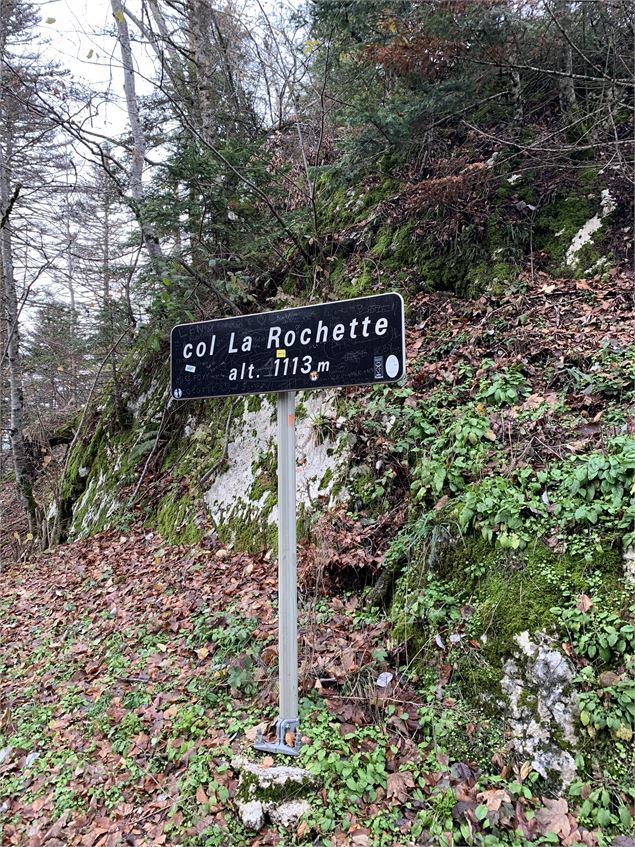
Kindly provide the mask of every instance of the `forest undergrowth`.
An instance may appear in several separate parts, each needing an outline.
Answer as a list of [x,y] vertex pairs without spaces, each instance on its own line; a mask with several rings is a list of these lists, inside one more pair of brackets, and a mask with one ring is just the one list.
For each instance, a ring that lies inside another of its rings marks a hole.
[[[233,803],[238,779],[230,763],[276,715],[276,567],[267,551],[246,555],[221,547],[212,527],[205,525],[198,543],[172,547],[145,521],[139,507],[115,530],[53,550],[3,572],[0,760],[3,836],[7,844],[327,844],[384,845],[412,844],[631,844],[633,804],[635,685],[629,659],[635,643],[633,597],[621,578],[622,536],[632,532],[631,495],[635,466],[632,443],[635,376],[629,276],[613,271],[587,280],[554,279],[544,274],[522,277],[514,291],[467,301],[444,293],[419,294],[408,306],[408,384],[395,388],[345,392],[340,402],[367,470],[357,475],[349,505],[322,516],[301,542],[300,672],[303,749],[299,760],[322,780],[309,817],[291,834],[270,826],[255,837],[241,828]],[[578,778],[564,793],[515,752],[504,720],[475,694],[499,685],[502,655],[526,627],[551,630],[576,668],[580,700]],[[456,530],[451,560],[429,557],[431,533]],[[414,574],[421,590],[407,594]]]
[[[592,779],[567,797],[554,797],[528,762],[515,759],[498,724],[491,719],[480,725],[466,723],[465,705],[445,693],[443,679],[432,686],[402,660],[384,616],[348,592],[330,598],[306,592],[300,608],[301,723],[305,743],[299,761],[321,777],[311,816],[293,833],[280,833],[272,826],[256,836],[243,830],[232,806],[238,780],[230,765],[233,753],[248,751],[257,726],[275,717],[276,571],[262,556],[233,555],[225,549],[166,547],[157,535],[136,524],[125,534],[110,532],[63,548],[4,575],[2,632],[12,640],[2,655],[1,695],[10,708],[1,715],[0,776],[4,843],[38,845],[223,845],[310,844],[320,835],[326,844],[470,843],[480,832],[483,844],[609,843],[593,816],[617,803],[618,818],[611,830],[630,827],[629,800],[617,787],[602,788],[611,796],[596,796]],[[473,758],[485,733],[498,733],[499,747],[483,767]],[[463,738],[464,759],[450,756],[457,738]],[[392,679],[384,688],[376,684],[383,671]]]

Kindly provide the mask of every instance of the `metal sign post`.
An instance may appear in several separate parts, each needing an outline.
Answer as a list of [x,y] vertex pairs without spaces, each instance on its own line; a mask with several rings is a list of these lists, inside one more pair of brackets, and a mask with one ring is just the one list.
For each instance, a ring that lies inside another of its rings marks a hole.
[[298,700],[297,611],[296,497],[295,393],[288,391],[277,394],[278,466],[278,568],[279,638],[279,716],[277,720],[275,742],[266,742],[260,733],[254,744],[256,750],[297,755],[301,744],[299,731]]
[[403,300],[397,292],[297,308],[180,325],[173,328],[171,336],[171,395],[176,400],[277,392],[278,455],[279,683],[279,715],[276,725],[276,741],[268,742],[259,734],[254,745],[257,750],[295,755],[299,752],[297,608],[295,407],[295,391],[340,386],[382,384],[401,380],[406,370],[404,313]]

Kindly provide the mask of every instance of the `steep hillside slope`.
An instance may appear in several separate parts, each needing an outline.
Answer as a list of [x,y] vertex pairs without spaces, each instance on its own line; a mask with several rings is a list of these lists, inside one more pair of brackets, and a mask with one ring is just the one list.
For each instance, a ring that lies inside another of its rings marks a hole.
[[[635,326],[633,262],[632,13],[626,0],[538,3],[508,0],[352,3],[315,0],[279,25],[284,46],[269,66],[270,19],[261,18],[251,31],[231,4],[152,4],[152,19],[163,8],[176,39],[165,52],[141,20],[136,38],[157,56],[157,88],[130,112],[135,153],[129,198],[124,170],[99,153],[118,189],[105,203],[125,202],[139,229],[113,252],[140,258],[131,268],[97,261],[107,307],[83,360],[96,390],[81,386],[85,406],[26,432],[32,465],[40,468],[32,533],[21,519],[9,474],[0,481],[3,531],[0,552],[22,561],[2,566],[0,685],[0,822],[3,842],[18,845],[228,845],[510,847],[547,844],[634,847],[635,827]],[[276,459],[273,398],[261,396],[179,402],[169,395],[169,336],[173,324],[388,292],[399,291],[406,305],[408,372],[403,384],[313,392],[297,396],[302,762],[320,779],[309,814],[286,833],[270,820],[256,835],[238,821],[236,752],[251,754],[257,725],[267,731],[276,713]]]
[[[566,842],[579,813],[581,826],[602,829],[601,844],[632,829],[635,708],[635,598],[631,546],[635,522],[635,358],[631,276],[614,268],[585,278],[552,277],[542,271],[519,273],[514,283],[469,300],[444,292],[409,294],[407,348],[410,371],[405,386],[337,391],[322,410],[306,397],[306,454],[314,462],[316,493],[301,523],[303,595],[337,607],[355,590],[353,606],[378,624],[385,639],[372,644],[380,664],[368,666],[353,659],[348,676],[325,670],[315,653],[305,672],[328,678],[317,687],[348,692],[373,724],[377,719],[374,681],[385,668],[400,681],[392,706],[407,699],[433,732],[442,763],[467,762],[476,774],[522,772],[535,788],[500,788],[511,799],[517,791],[532,803],[537,791],[568,805],[575,818],[552,832]],[[226,561],[227,545],[260,551],[270,563],[275,526],[268,522],[275,491],[275,456],[262,448],[254,423],[261,415],[270,434],[272,408],[267,401],[205,402],[195,408],[171,405],[163,416],[164,385],[147,388],[127,430],[110,433],[102,424],[77,456],[95,455],[97,466],[82,458],[76,463],[86,485],[75,509],[75,531],[90,531],[91,523],[77,524],[94,510],[101,517],[94,529],[114,522],[124,534],[142,517],[147,531],[186,541],[196,557],[210,546]],[[222,506],[203,492],[223,491],[225,479],[253,510],[218,524],[208,509]],[[246,477],[232,474],[230,443],[240,445],[238,465],[252,470]],[[144,453],[137,458],[130,447],[152,421]],[[252,568],[237,564],[236,578],[250,591]],[[346,657],[348,649],[332,631],[326,643]],[[413,803],[417,791],[404,776],[403,801]],[[126,511],[142,473],[141,499]],[[158,558],[183,555],[163,543]],[[348,506],[327,510],[340,495]],[[353,616],[348,639],[358,630]]]
[[[314,393],[299,397],[299,526],[303,616],[304,757],[325,779],[314,814],[294,835],[297,843],[497,843],[619,844],[633,829],[635,769],[635,550],[635,359],[632,275],[624,268],[632,243],[628,197],[618,176],[585,165],[578,173],[533,172],[474,144],[465,155],[441,160],[425,175],[408,166],[384,178],[347,179],[339,168],[324,168],[319,187],[321,230],[311,261],[290,246],[284,263],[249,281],[261,307],[277,307],[399,289],[407,304],[408,375],[404,385]],[[233,815],[229,756],[254,716],[252,698],[272,718],[276,654],[274,647],[276,471],[272,401],[258,397],[178,403],[167,397],[168,324],[144,328],[120,375],[117,393],[109,390],[85,414],[47,518],[52,532],[73,543],[26,570],[10,572],[2,623],[14,646],[6,662],[5,700],[11,709],[1,736],[9,836],[20,844],[28,816],[40,834],[57,819],[52,835],[87,843],[98,827],[107,844],[129,831],[143,843],[224,843],[250,843]],[[22,603],[39,591],[54,620],[25,621]],[[23,690],[30,667],[38,681]],[[96,792],[94,774],[108,787]],[[261,843],[277,843],[270,829]],[[96,748],[85,740],[97,731]]]
[[[318,207],[324,234],[314,244],[315,257],[310,266],[303,255],[293,249],[283,267],[273,265],[268,276],[252,280],[267,308],[278,308],[318,299],[327,300],[398,289],[404,296],[415,338],[425,350],[437,342],[436,316],[422,324],[416,309],[419,293],[435,291],[486,298],[465,301],[480,319],[504,297],[520,307],[513,317],[527,331],[537,332],[531,311],[522,311],[523,298],[557,284],[549,278],[578,280],[563,290],[576,296],[555,296],[552,302],[576,305],[587,290],[587,310],[594,310],[593,291],[613,279],[632,249],[632,234],[628,226],[629,200],[618,174],[602,174],[590,166],[577,173],[555,175],[550,172],[514,171],[508,156],[500,166],[494,155],[468,164],[461,156],[440,160],[433,175],[417,180],[410,166],[381,181],[372,176],[358,184],[345,180],[339,167],[322,174]],[[168,324],[146,327],[123,372],[117,392],[106,393],[101,408],[87,423],[69,461],[56,514],[52,516],[63,535],[80,536],[125,519],[141,496],[165,534],[184,532],[192,539],[198,538],[203,498],[225,540],[240,536],[248,516],[270,518],[275,479],[269,399],[177,403],[167,396]],[[312,513],[316,503],[335,502],[348,474],[345,397],[355,398],[355,391],[309,393],[299,408],[301,439],[307,442],[300,465],[308,480],[300,482],[300,495]],[[241,500],[237,524],[228,531],[225,497]],[[410,386],[421,386],[417,347],[411,349]],[[231,479],[241,464],[232,460],[238,451],[247,452],[250,471]],[[553,333],[562,327],[558,315],[549,310],[537,320],[553,322]],[[561,338],[562,355],[581,342],[570,334]],[[492,328],[496,333],[516,331],[501,318]],[[484,351],[494,359],[489,371],[499,367],[493,347]],[[598,332],[589,343],[611,343]],[[305,468],[303,463],[318,450],[321,454]],[[517,366],[524,362],[525,350],[518,350]],[[475,145],[471,157],[488,152]]]

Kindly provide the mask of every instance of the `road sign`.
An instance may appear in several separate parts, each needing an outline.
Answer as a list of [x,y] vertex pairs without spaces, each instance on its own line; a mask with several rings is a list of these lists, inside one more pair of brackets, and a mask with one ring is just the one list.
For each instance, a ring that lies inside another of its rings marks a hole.
[[171,388],[174,399],[186,399],[286,391],[389,382],[400,379],[405,374],[405,340],[403,300],[399,294],[391,293],[317,305],[174,326],[171,337]]
[[181,399],[277,392],[278,456],[278,508],[279,681],[279,716],[276,723],[276,741],[269,742],[259,736],[254,745],[257,750],[296,755],[300,747],[298,707],[297,644],[296,464],[295,443],[295,390],[351,385],[378,384],[399,380],[405,373],[405,340],[403,300],[399,294],[391,293],[311,306],[175,326],[171,336],[171,388],[173,398]]

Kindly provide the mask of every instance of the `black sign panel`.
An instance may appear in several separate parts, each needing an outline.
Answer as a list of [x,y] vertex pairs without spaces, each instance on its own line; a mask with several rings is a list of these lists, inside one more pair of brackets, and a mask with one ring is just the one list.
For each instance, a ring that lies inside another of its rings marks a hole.
[[311,306],[175,326],[171,336],[171,395],[177,399],[199,398],[391,382],[400,379],[405,374],[405,341],[403,300],[397,292]]

